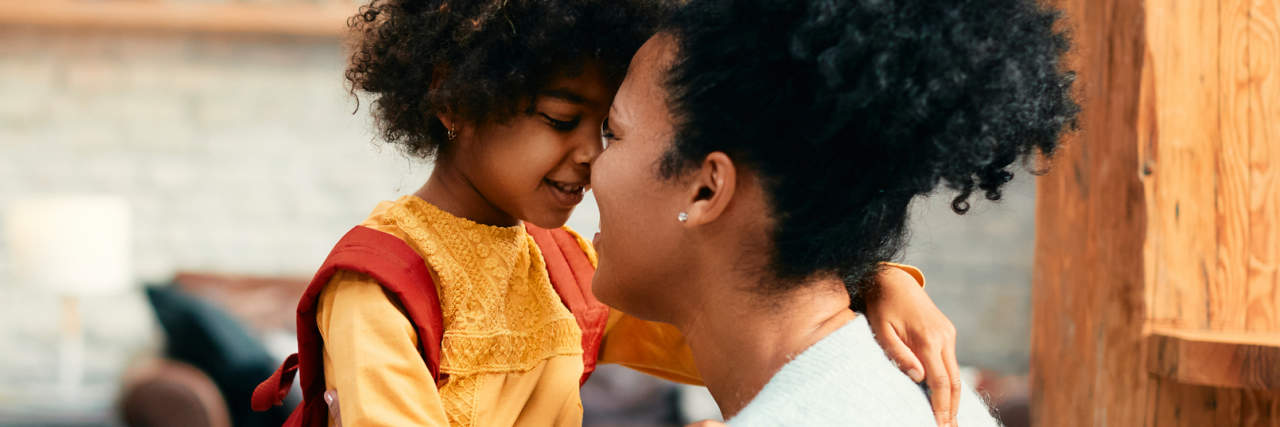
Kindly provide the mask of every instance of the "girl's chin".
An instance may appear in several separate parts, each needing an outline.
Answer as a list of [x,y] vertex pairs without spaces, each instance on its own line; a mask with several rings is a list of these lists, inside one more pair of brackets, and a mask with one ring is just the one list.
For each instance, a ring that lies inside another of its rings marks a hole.
[[547,229],[554,229],[562,227],[566,224],[572,212],[571,209],[566,212],[547,212],[535,215],[531,215],[522,221],[532,224],[540,228]]

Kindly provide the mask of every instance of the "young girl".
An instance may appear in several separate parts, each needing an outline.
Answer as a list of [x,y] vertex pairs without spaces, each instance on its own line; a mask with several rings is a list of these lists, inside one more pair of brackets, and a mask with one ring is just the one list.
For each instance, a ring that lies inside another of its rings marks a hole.
[[[340,268],[325,279],[316,299],[300,304],[300,344],[312,321],[323,342],[323,385],[340,397],[336,405],[343,425],[580,425],[582,412],[578,388],[591,361],[620,364],[675,381],[701,383],[683,337],[670,325],[643,321],[615,311],[609,312],[599,350],[584,357],[583,326],[565,304],[570,303],[548,272],[551,261],[547,246],[530,234],[536,230],[561,228],[588,188],[592,162],[602,149],[600,127],[632,54],[650,36],[666,5],[636,0],[373,1],[349,22],[359,37],[346,76],[355,91],[368,92],[382,137],[412,155],[435,161],[430,179],[414,194],[379,204],[361,225],[399,240],[427,265],[439,301],[423,300],[440,312],[443,337],[422,337],[422,323],[411,320],[425,303],[395,292],[361,268]],[[898,265],[876,276],[885,296],[867,303],[884,344],[916,378],[954,376],[953,328],[920,289],[923,279],[915,269]],[[591,245],[572,234],[575,248],[556,248],[583,254],[595,265]],[[948,383],[935,386],[939,408],[954,406]],[[438,366],[423,353],[433,339],[440,340]],[[910,348],[936,350],[915,356]],[[304,387],[312,374],[302,371]],[[594,303],[589,290],[581,298]]]

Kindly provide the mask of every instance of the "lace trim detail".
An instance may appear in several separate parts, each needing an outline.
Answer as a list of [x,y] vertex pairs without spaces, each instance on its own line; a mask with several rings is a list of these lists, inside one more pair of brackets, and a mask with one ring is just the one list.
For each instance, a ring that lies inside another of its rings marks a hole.
[[402,230],[418,248],[436,273],[445,331],[440,364],[442,372],[461,375],[485,372],[511,372],[531,369],[539,362],[558,355],[581,354],[581,332],[573,315],[564,307],[550,282],[541,253],[523,226],[497,227],[484,225],[451,215],[416,197],[404,196],[388,209],[381,221]]
[[498,372],[514,372],[527,371],[548,357],[560,355],[582,355],[581,333],[573,319],[558,319],[529,334],[507,333],[473,335],[463,332],[446,332],[443,340],[440,371],[456,375]]
[[477,398],[479,386],[483,378],[476,376],[459,376],[450,378],[440,389],[441,400],[450,426],[464,426],[469,427],[474,425]]

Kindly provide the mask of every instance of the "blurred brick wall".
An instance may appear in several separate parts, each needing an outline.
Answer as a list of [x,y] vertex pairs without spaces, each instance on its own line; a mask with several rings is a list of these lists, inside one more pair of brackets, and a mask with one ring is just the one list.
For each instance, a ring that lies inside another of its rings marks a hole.
[[128,197],[134,208],[136,231],[136,268],[141,279],[166,280],[177,268],[268,274],[309,274],[344,230],[363,218],[377,201],[417,189],[430,169],[403,157],[396,150],[373,143],[367,110],[351,115],[356,103],[345,91],[342,76],[344,56],[336,40],[165,35],[124,35],[11,30],[0,33],[0,204],[31,194],[71,192],[113,193]]

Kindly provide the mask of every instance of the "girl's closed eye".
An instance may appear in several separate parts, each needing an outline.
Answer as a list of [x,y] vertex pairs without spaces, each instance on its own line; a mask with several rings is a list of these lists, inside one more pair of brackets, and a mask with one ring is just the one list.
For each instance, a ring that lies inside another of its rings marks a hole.
[[574,130],[577,127],[581,120],[580,116],[567,120],[559,120],[546,113],[539,113],[547,122],[551,127],[559,131],[565,132]]

